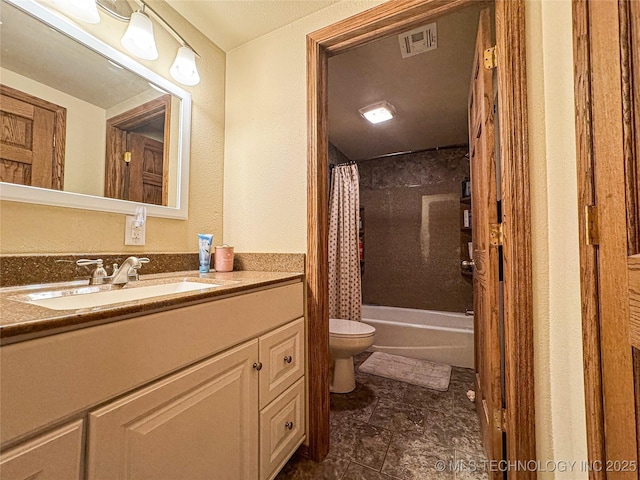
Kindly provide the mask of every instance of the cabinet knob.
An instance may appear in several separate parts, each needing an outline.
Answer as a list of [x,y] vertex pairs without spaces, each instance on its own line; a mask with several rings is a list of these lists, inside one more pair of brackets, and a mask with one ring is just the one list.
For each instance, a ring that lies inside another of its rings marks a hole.
[[294,423],[292,422],[287,422],[285,425],[286,428],[290,430],[292,430],[294,426]]
[[261,370],[263,365],[262,364],[261,362],[256,362],[253,364],[253,368],[258,371],[260,371]]
[[292,361],[292,356],[288,355],[284,357],[284,362],[290,364]]

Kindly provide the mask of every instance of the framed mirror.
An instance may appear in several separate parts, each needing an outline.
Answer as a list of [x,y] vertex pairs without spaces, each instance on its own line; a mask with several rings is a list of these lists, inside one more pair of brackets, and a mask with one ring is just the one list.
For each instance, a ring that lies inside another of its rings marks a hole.
[[149,216],[187,219],[191,97],[186,91],[84,31],[58,14],[31,0],[1,0],[0,42],[2,50],[0,61],[0,199],[23,202],[131,214],[140,203],[146,205]]

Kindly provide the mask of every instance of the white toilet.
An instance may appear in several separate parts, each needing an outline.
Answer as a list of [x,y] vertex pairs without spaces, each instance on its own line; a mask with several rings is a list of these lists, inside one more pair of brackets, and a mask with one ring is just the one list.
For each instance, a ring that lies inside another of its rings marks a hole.
[[333,375],[330,388],[330,391],[334,393],[349,393],[355,389],[355,382],[353,356],[364,351],[373,345],[375,334],[375,328],[367,324],[361,322],[341,319],[329,319],[329,346],[331,358],[333,365]]

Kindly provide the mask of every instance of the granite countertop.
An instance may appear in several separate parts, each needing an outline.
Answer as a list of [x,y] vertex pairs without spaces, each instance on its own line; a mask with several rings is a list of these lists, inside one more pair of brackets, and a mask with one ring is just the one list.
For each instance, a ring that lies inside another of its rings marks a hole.
[[116,287],[109,285],[91,286],[92,290],[128,289],[140,286],[165,284],[185,280],[220,285],[216,287],[96,307],[73,310],[55,310],[25,302],[34,294],[52,291],[67,291],[89,286],[87,280],[70,282],[0,288],[0,341],[5,344],[26,340],[70,330],[123,319],[163,310],[167,310],[228,295],[289,281],[300,280],[305,276],[301,273],[252,271],[237,271],[225,273],[214,272],[201,274],[197,271],[185,271],[140,276],[140,281],[130,283],[123,287]]

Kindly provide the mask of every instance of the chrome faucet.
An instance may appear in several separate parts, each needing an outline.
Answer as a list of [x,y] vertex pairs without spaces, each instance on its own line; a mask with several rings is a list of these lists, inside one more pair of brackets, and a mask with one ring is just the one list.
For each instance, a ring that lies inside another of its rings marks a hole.
[[147,258],[139,258],[132,256],[126,259],[120,266],[113,264],[113,273],[109,276],[104,268],[102,259],[91,260],[87,259],[81,259],[76,262],[77,265],[82,266],[97,265],[92,273],[89,282],[90,285],[103,284],[124,285],[131,280],[138,280],[138,269],[145,263],[151,261]]
[[[137,274],[137,270],[142,267],[142,262],[137,257],[131,256],[126,259],[120,266],[119,269],[115,264],[111,276],[105,278],[106,282],[104,283],[110,283],[116,285],[122,285],[126,284],[129,280],[129,273],[132,268],[136,276]],[[150,260],[144,259],[148,262]]]

